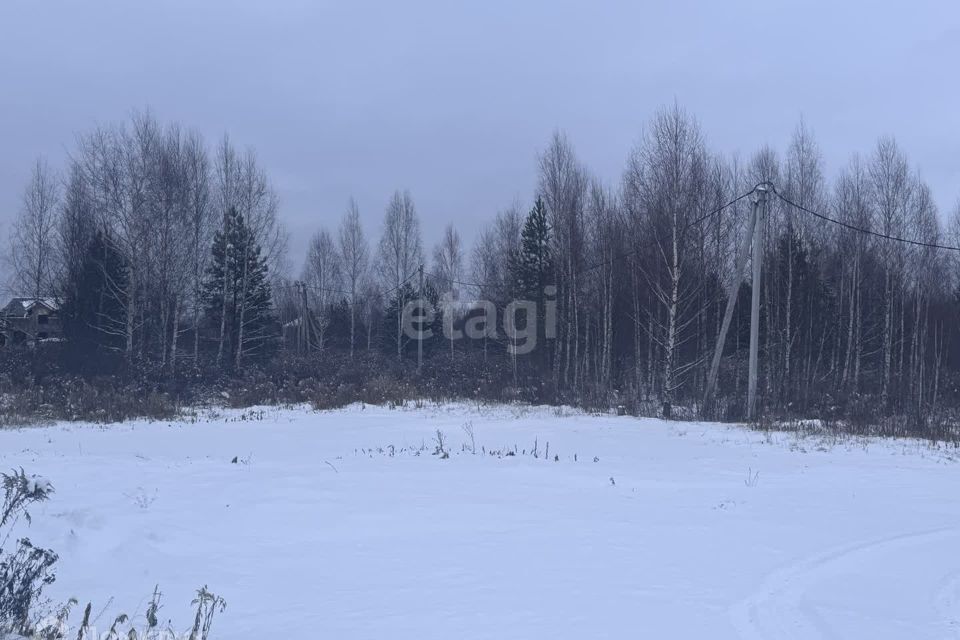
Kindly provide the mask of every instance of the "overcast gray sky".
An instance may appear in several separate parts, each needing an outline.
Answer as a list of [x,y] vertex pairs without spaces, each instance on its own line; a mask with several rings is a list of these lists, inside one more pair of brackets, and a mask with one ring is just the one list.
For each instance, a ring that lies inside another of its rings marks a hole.
[[855,151],[869,152],[878,136],[893,133],[933,189],[943,214],[960,196],[960,11],[956,2],[736,1],[567,2],[536,0],[330,2],[193,0],[141,2],[4,0],[0,7],[0,219],[4,233],[18,208],[32,160],[41,154],[60,167],[76,133],[100,123],[125,119],[136,108],[150,107],[158,117],[200,130],[211,143],[227,131],[238,145],[255,147],[279,192],[295,259],[303,255],[309,234],[320,225],[335,226],[351,194],[356,197],[370,234],[376,236],[388,197],[395,188],[410,188],[420,212],[428,248],[450,220],[471,240],[481,224],[517,198],[527,205],[534,189],[536,156],[554,128],[564,128],[590,170],[609,181],[618,180],[629,149],[656,108],[676,100],[699,118],[712,150],[747,155],[766,142],[783,151],[801,114],[816,133],[830,176]]

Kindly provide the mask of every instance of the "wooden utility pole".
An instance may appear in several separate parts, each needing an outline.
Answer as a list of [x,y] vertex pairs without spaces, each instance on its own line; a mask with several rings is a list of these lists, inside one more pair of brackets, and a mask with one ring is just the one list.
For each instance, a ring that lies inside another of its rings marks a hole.
[[755,230],[753,236],[753,252],[752,257],[753,265],[750,338],[747,411],[747,420],[754,420],[757,416],[756,400],[758,376],[759,318],[763,240],[763,228],[760,207],[766,203],[767,185],[758,185],[753,197],[754,217]]
[[424,278],[424,273],[423,264],[420,264],[418,269],[419,279],[419,283],[418,294],[419,298],[418,302],[419,316],[420,320],[418,324],[418,365],[417,370],[419,374],[422,370],[423,350],[423,317],[424,311],[423,300]]
[[300,322],[301,348],[304,353],[311,351],[310,323],[306,289],[306,283],[298,280],[297,284],[299,292],[300,314]]
[[304,336],[303,313],[302,295],[301,288],[301,282],[298,280],[294,282],[294,286],[296,294],[296,306],[299,318],[296,318],[296,344],[298,353],[304,353]]
[[751,208],[751,215],[746,230],[746,235],[742,241],[734,273],[734,277],[729,290],[725,312],[708,376],[706,389],[703,400],[703,407],[706,412],[712,413],[713,409],[711,405],[716,387],[720,363],[733,313],[738,296],[740,286],[743,280],[748,254],[751,248],[758,218],[758,205],[755,199]]

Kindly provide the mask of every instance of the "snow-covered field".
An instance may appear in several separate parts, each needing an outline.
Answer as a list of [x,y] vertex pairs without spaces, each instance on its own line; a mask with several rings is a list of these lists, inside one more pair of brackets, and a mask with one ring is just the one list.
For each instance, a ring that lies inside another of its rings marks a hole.
[[[156,583],[164,594],[163,615],[188,628],[192,593],[204,583],[227,600],[227,610],[214,621],[215,638],[337,638],[404,639],[785,638],[960,638],[960,472],[955,451],[907,441],[827,441],[783,435],[768,436],[728,426],[589,416],[566,410],[451,406],[398,410],[357,406],[334,412],[267,409],[207,416],[194,423],[134,423],[110,426],[70,425],[0,431],[0,468],[19,467],[49,477],[57,489],[51,501],[34,509],[30,538],[60,552],[59,578],[49,595],[92,599],[104,625],[115,611],[142,612]],[[449,458],[433,455],[438,428],[445,436]]]

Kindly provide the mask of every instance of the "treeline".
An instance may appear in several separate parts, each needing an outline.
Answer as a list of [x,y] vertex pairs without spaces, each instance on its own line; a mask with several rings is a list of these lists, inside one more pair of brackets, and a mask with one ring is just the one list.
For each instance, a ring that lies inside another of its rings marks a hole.
[[[423,353],[423,367],[398,369],[427,381],[443,370],[456,370],[464,395],[476,393],[467,362],[488,382],[492,371],[520,397],[655,412],[669,406],[677,415],[698,413],[728,296],[738,298],[721,365],[714,415],[741,418],[746,394],[751,278],[734,276],[751,200],[742,197],[758,183],[771,182],[785,199],[769,196],[760,209],[763,228],[760,337],[760,404],[766,415],[878,418],[901,415],[920,427],[956,408],[960,345],[957,252],[926,245],[960,245],[960,208],[942,225],[930,191],[894,140],[886,137],[828,179],[813,134],[801,121],[783,153],[764,147],[745,160],[711,152],[696,119],[676,106],[661,110],[644,129],[617,183],[606,183],[584,167],[566,136],[557,132],[538,156],[538,181],[528,209],[515,204],[497,214],[468,250],[452,223],[429,254],[422,245],[420,223],[411,193],[399,191],[391,198],[375,236],[364,229],[356,202],[314,234],[303,268],[294,280],[287,265],[276,194],[252,151],[239,153],[226,138],[211,150],[199,136],[143,116],[80,136],[61,177],[38,162],[11,237],[12,272],[18,292],[60,299],[68,352],[78,368],[135,364],[169,380],[236,374],[295,354],[322,375],[325,363],[361,357],[412,363]],[[404,327],[404,307],[422,294],[438,310],[430,321],[434,336],[420,349]],[[814,216],[811,210],[860,231]]]
[[282,260],[286,239],[277,217],[277,198],[253,151],[239,152],[226,138],[211,152],[200,137],[175,125],[163,126],[147,113],[123,125],[104,127],[80,136],[61,180],[42,162],[37,163],[9,242],[15,291],[24,296],[57,298],[70,349],[77,362],[95,368],[100,356],[120,355],[128,363],[149,362],[175,377],[179,363],[209,357],[217,366],[240,368],[245,360],[263,357],[278,334],[268,272]]

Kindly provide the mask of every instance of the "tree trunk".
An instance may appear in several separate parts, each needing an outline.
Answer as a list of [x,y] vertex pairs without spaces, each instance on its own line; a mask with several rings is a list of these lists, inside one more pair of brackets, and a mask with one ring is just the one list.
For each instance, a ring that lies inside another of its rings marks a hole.
[[134,332],[136,313],[136,273],[132,264],[127,268],[126,305],[125,344],[125,350],[128,360],[132,359],[134,346]]
[[178,306],[178,300],[175,296],[173,306],[173,326],[171,338],[170,357],[170,368],[171,378],[176,377],[176,365],[179,330],[179,324],[180,316]]

